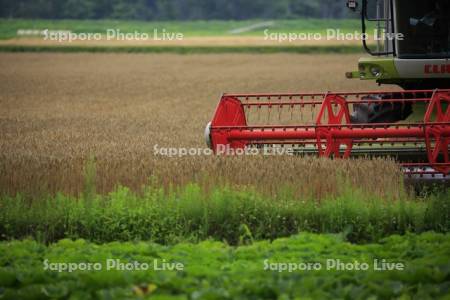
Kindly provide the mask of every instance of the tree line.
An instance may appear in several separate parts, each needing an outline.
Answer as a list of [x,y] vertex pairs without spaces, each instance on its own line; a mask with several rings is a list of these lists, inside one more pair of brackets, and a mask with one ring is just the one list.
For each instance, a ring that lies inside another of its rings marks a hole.
[[24,18],[29,19],[34,18],[57,19],[119,19],[142,20],[228,20],[261,19],[265,18],[276,19],[292,19],[301,17],[322,18],[343,18],[348,16],[344,0],[220,0],[0,0],[0,18]]

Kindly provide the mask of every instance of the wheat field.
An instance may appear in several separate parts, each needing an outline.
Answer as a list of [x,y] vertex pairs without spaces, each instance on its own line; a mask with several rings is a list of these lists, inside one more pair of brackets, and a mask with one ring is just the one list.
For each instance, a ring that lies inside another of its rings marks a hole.
[[299,92],[372,90],[377,88],[374,83],[346,80],[343,74],[357,66],[358,55],[234,54],[185,55],[155,54],[23,54],[1,53],[0,61],[0,192],[12,194],[19,192],[36,194],[60,191],[77,195],[83,189],[86,161],[94,159],[96,163],[96,186],[98,192],[105,193],[122,184],[138,190],[155,175],[165,186],[184,184],[191,181],[199,181],[211,186],[221,181],[245,186],[252,185],[272,192],[282,185],[293,185],[300,193],[317,196],[338,191],[341,183],[339,177],[345,176],[355,184],[373,193],[384,194],[399,193],[399,171],[391,161],[335,161],[286,157],[208,157],[202,156],[171,158],[154,155],[154,147],[205,147],[203,136],[205,124],[211,119],[221,94],[225,92]]

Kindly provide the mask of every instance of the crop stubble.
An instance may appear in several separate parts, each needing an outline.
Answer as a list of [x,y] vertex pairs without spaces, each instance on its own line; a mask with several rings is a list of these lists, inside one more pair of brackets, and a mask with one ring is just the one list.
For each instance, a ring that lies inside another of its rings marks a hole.
[[0,61],[0,192],[10,193],[23,192],[37,193],[62,191],[77,194],[83,189],[83,170],[89,157],[95,157],[97,167],[97,192],[108,192],[119,183],[138,189],[154,174],[166,185],[181,184],[194,180],[210,186],[225,181],[246,185],[256,185],[268,191],[275,191],[279,185],[292,185],[302,194],[318,196],[339,191],[340,181],[335,179],[342,174],[350,178],[353,184],[379,194],[398,192],[399,173],[393,163],[382,161],[333,161],[284,157],[194,157],[170,158],[153,155],[154,144],[160,147],[204,147],[203,132],[205,124],[210,120],[222,92],[305,92],[335,90],[366,90],[375,88],[373,83],[345,80],[343,73],[356,67],[358,55],[300,55],[278,54],[267,55],[217,54],[204,55],[136,54],[23,54],[1,53]]

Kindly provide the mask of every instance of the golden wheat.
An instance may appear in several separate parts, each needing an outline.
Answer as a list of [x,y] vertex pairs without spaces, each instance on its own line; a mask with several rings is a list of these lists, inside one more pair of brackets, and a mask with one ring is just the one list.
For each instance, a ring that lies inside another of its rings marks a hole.
[[155,156],[153,152],[154,144],[163,147],[204,147],[203,132],[205,124],[210,120],[222,92],[305,92],[335,90],[359,90],[374,89],[371,83],[345,80],[343,73],[356,67],[357,55],[290,55],[286,54],[260,55],[185,55],[75,54],[12,54],[2,53],[0,60],[0,192],[12,193],[21,192],[33,193],[62,191],[77,194],[83,188],[83,169],[89,157],[94,156],[97,162],[97,191],[108,192],[120,183],[137,190],[154,174],[166,185],[176,185],[196,180],[212,186],[221,181],[243,185],[254,185],[266,191],[273,191],[284,185],[293,185],[299,194],[318,196],[339,191],[339,176],[349,177],[353,184],[375,193],[381,194],[398,193],[400,175],[394,163],[383,161],[335,161],[286,157],[207,157],[201,156],[174,158]]

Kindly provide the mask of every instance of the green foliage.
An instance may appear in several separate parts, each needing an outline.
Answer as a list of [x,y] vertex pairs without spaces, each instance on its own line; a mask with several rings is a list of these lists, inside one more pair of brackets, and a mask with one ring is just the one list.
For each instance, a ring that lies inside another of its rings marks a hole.
[[448,191],[422,200],[399,199],[381,199],[350,187],[343,188],[342,196],[325,198],[319,202],[312,199],[297,199],[287,188],[274,198],[267,197],[250,188],[232,189],[225,186],[206,191],[196,184],[189,184],[180,188],[165,190],[154,181],[138,195],[123,186],[108,195],[94,195],[90,189],[78,198],[71,197],[60,194],[39,199],[28,199],[20,195],[14,197],[0,196],[0,239],[19,239],[29,236],[45,242],[53,242],[63,238],[81,238],[96,242],[147,240],[169,245],[181,241],[198,241],[208,239],[224,240],[231,244],[245,244],[254,240],[269,239],[292,235],[302,231],[324,233],[334,233],[345,232],[350,241],[361,242],[376,241],[383,237],[397,233],[433,231],[448,232],[450,228],[450,199]]
[[[450,277],[449,253],[450,235],[431,233],[392,236],[382,240],[378,244],[357,245],[344,242],[341,235],[320,235],[304,233],[296,236],[276,240],[271,243],[267,241],[257,242],[247,246],[231,247],[220,242],[206,241],[198,244],[182,243],[169,247],[147,242],[113,243],[98,245],[81,240],[63,240],[48,246],[29,240],[0,243],[0,298],[5,299],[133,299],[139,298],[162,299],[437,299],[448,296]],[[45,260],[49,263],[98,263],[102,267],[97,270],[86,271],[76,270],[71,272],[65,271],[45,270]],[[318,263],[322,266],[320,270],[297,270],[280,272],[272,267],[277,263]],[[122,263],[135,262],[151,266],[148,270],[121,271],[114,267],[107,270],[108,259],[119,259]],[[368,263],[369,269],[363,271],[327,269],[328,259],[339,260],[343,263]],[[378,271],[374,269],[374,259],[404,264],[404,270]],[[160,264],[164,260],[170,263],[182,263],[184,267],[182,271],[154,270],[154,261]]]
[[104,18],[149,20],[154,19],[184,20],[201,19],[232,19],[267,18],[290,18],[307,17],[340,18],[349,15],[344,2],[329,0],[308,1],[304,0],[279,0],[275,1],[265,0],[146,0],[103,0],[99,1],[89,0],[69,0],[65,1],[53,0],[24,0],[20,1],[10,0],[1,0],[1,6],[0,17],[17,18],[40,18],[63,19],[95,19]]

